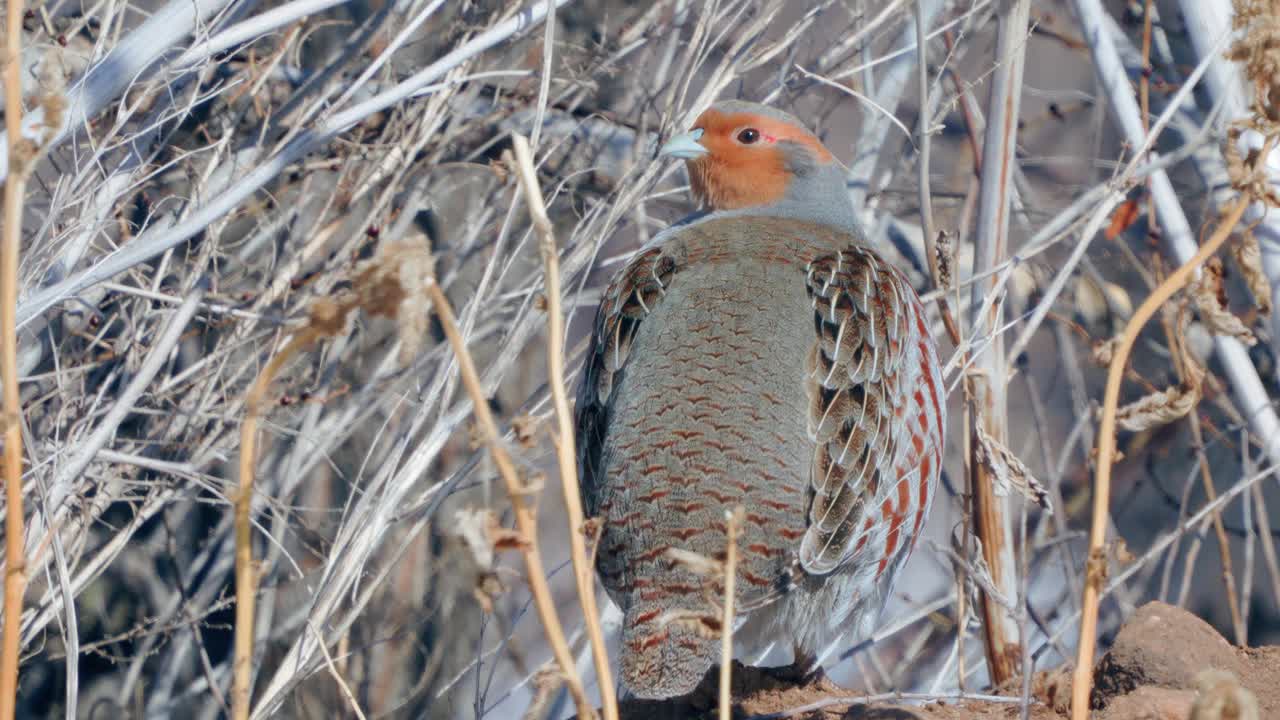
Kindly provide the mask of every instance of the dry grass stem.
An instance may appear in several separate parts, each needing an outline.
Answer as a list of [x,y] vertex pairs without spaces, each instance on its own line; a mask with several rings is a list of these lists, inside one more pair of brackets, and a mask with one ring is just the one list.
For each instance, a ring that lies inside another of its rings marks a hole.
[[252,512],[258,427],[272,382],[287,364],[318,341],[342,333],[352,312],[360,308],[373,316],[397,318],[402,346],[416,348],[421,341],[423,318],[418,310],[423,302],[421,280],[433,272],[429,254],[412,242],[388,243],[375,257],[355,267],[353,289],[335,294],[334,298],[322,297],[313,301],[305,324],[291,336],[284,348],[272,355],[244,397],[245,417],[240,428],[239,485],[234,503],[235,538],[236,613],[233,676],[232,713],[235,720],[246,720],[249,716],[252,695],[255,611],[259,570],[252,553]]
[[1249,205],[1248,197],[1241,197],[1226,212],[1218,228],[1193,257],[1168,276],[1142,303],[1129,321],[1113,356],[1108,372],[1099,431],[1096,472],[1093,490],[1093,505],[1078,647],[1072,686],[1072,720],[1087,720],[1093,668],[1093,658],[1097,637],[1098,604],[1106,570],[1104,547],[1110,496],[1110,481],[1116,446],[1117,405],[1125,368],[1140,331],[1160,307],[1191,280],[1196,269],[1219,249],[1234,230]]
[[726,558],[724,564],[724,595],[722,603],[721,634],[721,662],[719,674],[718,708],[720,720],[732,720],[732,710],[730,693],[732,674],[733,646],[733,637],[735,614],[736,573],[738,536],[745,517],[745,508],[739,504],[731,511],[725,511],[726,527]]
[[[1204,609],[1263,643],[1280,602],[1272,466],[1280,461],[1274,358],[1280,351],[1280,319],[1266,307],[1280,285],[1280,215],[1256,202],[1279,202],[1280,153],[1263,161],[1262,142],[1280,128],[1280,32],[1272,0],[1137,2],[1070,1],[1071,17],[1026,0],[956,4],[942,0],[657,2],[352,3],[306,0],[245,7],[227,0],[158,0],[143,14],[127,3],[25,7],[20,56],[8,49],[0,310],[6,590],[2,709],[15,716],[232,717],[528,717],[615,712],[614,673],[603,650],[625,618],[601,593],[592,554],[621,530],[582,515],[572,417],[573,383],[611,274],[690,210],[681,165],[654,161],[657,143],[717,99],[761,101],[799,116],[847,167],[846,186],[867,240],[917,288],[940,349],[951,416],[943,482],[871,637],[829,648],[822,664],[836,682],[883,699],[960,697],[996,676],[1051,669],[1074,653],[1085,588],[1110,564],[1095,628],[1108,638],[1130,608],[1155,598]],[[1227,274],[1197,273],[1131,347],[1113,423],[1128,458],[1111,481],[1148,471],[1155,481],[1112,487],[1106,539],[1129,538],[1139,559],[1118,564],[1113,540],[1085,568],[1086,536],[1102,388],[1134,308],[1218,226],[1209,209],[1232,207],[1238,194],[1254,201],[1219,252]],[[691,630],[721,658],[697,697],[717,704],[719,673],[731,667],[734,712],[750,706],[751,678],[720,643],[752,662],[722,603],[728,555],[674,551],[656,560],[687,576],[698,604],[654,619]],[[1196,19],[1234,6],[1239,32]],[[750,512],[737,531],[736,565],[744,567]],[[1038,714],[1030,697],[1008,698],[1010,713]],[[795,701],[828,708],[834,697]]]
[[669,560],[673,563],[692,573],[705,578],[712,578],[723,575],[725,571],[722,562],[702,554],[676,547],[668,547],[663,554]]
[[928,54],[926,10],[923,0],[917,0],[914,15],[915,34],[917,50],[917,81],[919,88],[921,113],[916,143],[919,147],[917,182],[917,197],[919,202],[925,253],[931,278],[935,289],[943,291],[939,298],[939,308],[948,336],[957,347],[961,346],[962,340],[946,294],[951,288],[951,278],[945,233],[939,232],[934,216],[930,174],[932,149],[932,137],[936,129],[930,126],[936,105],[937,93],[930,93],[928,79]]
[[357,720],[366,720],[366,716],[360,707],[356,698],[333,659],[327,648],[323,636],[311,626],[310,631],[315,635],[324,658],[326,666]]
[[278,372],[299,352],[310,346],[321,335],[309,324],[292,336],[283,349],[273,355],[257,377],[245,398],[246,413],[241,425],[239,465],[239,483],[234,503],[235,527],[235,571],[236,603],[232,703],[232,717],[236,720],[248,720],[251,704],[253,669],[255,618],[258,570],[253,558],[252,539],[252,515],[257,431],[267,393]]
[[[970,460],[967,470],[973,526],[994,585],[1005,598],[1017,596],[1017,565],[1014,557],[1012,512],[1008,500],[995,494],[998,482],[980,458],[980,432],[1004,445],[1008,439],[1007,381],[1008,369],[1005,355],[1003,303],[996,299],[1002,294],[1004,278],[990,277],[972,287],[971,306],[982,309],[972,315],[973,328],[991,339],[972,354],[973,367],[966,382]],[[984,272],[1000,265],[1011,254],[1010,230],[1015,194],[1016,151],[1031,0],[1015,0],[998,16],[996,60],[982,150],[981,181],[977,197],[978,210],[974,234],[974,273]],[[1022,657],[1020,626],[1016,615],[984,590],[980,595],[983,640],[990,676],[995,687],[1002,687],[1014,677]]]
[[32,152],[30,142],[23,139],[20,131],[23,116],[22,91],[21,32],[24,7],[22,0],[9,0],[6,4],[4,83],[5,122],[11,171],[4,185],[2,236],[0,242],[0,391],[3,395],[3,412],[0,417],[4,440],[3,473],[5,488],[5,560],[3,636],[0,640],[0,720],[11,720],[16,713],[23,599],[27,582],[23,493],[23,445],[21,400],[19,396],[16,311],[19,286],[19,258],[22,239],[22,221],[26,183]]
[[565,385],[564,348],[564,320],[559,262],[559,250],[538,181],[529,142],[524,136],[516,133],[513,137],[517,174],[539,242],[538,247],[543,263],[546,286],[547,348],[548,381],[555,412],[557,428],[555,446],[569,528],[568,537],[578,596],[592,652],[605,720],[618,720],[617,701],[596,599],[594,570],[585,548],[584,516],[578,480],[574,422]]
[[597,716],[589,702],[580,679],[551,595],[537,540],[537,524],[535,510],[528,492],[519,479],[516,468],[504,446],[474,365],[448,300],[437,283],[431,282],[426,289],[446,337],[454,352],[464,387],[472,401],[473,411],[483,438],[505,487],[519,531],[527,540],[520,548],[526,565],[526,577],[543,630],[575,703],[579,717],[585,720]]

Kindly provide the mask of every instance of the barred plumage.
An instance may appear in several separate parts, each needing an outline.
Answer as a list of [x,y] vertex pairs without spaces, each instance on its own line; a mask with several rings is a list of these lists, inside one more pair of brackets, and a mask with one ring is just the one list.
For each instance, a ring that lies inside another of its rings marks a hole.
[[[646,698],[686,694],[717,659],[718,610],[722,581],[672,557],[671,548],[723,559],[726,541],[724,511],[740,504],[746,508],[737,581],[738,637],[743,645],[781,640],[794,644],[798,659],[809,658],[853,623],[863,627],[877,617],[893,575],[907,557],[924,523],[941,469],[945,407],[938,364],[919,300],[903,275],[865,247],[853,221],[838,163],[815,153],[816,139],[786,115],[741,103],[724,103],[698,120],[711,155],[756,151],[715,144],[720,132],[733,136],[745,122],[776,143],[773,155],[749,155],[773,177],[781,168],[789,173],[784,195],[747,203],[751,163],[733,163],[740,177],[716,176],[714,166],[695,166],[739,205],[672,228],[635,256],[612,282],[601,303],[577,407],[585,510],[603,519],[597,566],[604,585],[624,612],[622,678],[631,691]],[[831,192],[816,199],[835,208],[814,213],[811,195]]]

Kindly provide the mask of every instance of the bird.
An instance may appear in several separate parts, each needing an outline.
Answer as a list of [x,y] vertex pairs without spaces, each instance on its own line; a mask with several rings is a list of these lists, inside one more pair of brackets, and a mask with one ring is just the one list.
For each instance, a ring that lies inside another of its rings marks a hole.
[[[792,677],[817,677],[819,652],[849,632],[870,635],[898,572],[920,536],[941,475],[946,418],[945,389],[923,305],[906,276],[869,248],[846,188],[845,167],[799,119],[768,105],[730,99],[714,103],[697,117],[689,131],[669,138],[657,156],[684,161],[698,210],[643,245],[610,281],[597,309],[576,404],[576,436],[583,508],[597,522],[596,573],[623,615],[619,666],[622,685],[636,699],[662,699],[688,695],[720,657],[720,632],[733,632],[735,648],[788,647],[793,651]],[[732,628],[721,628],[729,511],[741,507]]]

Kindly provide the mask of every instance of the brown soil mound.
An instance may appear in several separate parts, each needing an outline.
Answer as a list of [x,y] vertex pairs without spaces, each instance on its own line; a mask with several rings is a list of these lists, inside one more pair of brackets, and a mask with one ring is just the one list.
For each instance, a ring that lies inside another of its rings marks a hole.
[[[1235,648],[1201,619],[1181,609],[1155,601],[1140,608],[1122,628],[1109,652],[1100,660],[1094,671],[1093,720],[1260,720],[1280,718],[1280,647]],[[734,716],[750,720],[801,718],[805,720],[1011,720],[1020,717],[1020,704],[971,701],[936,703],[919,706],[860,703],[857,697],[824,680],[802,686],[782,681],[766,670],[735,665],[733,677]],[[620,708],[623,720],[679,720],[714,717],[718,671],[715,667],[691,696],[664,701],[627,701]],[[1060,720],[1069,714],[1070,670],[1064,669],[1036,676],[1032,720]]]

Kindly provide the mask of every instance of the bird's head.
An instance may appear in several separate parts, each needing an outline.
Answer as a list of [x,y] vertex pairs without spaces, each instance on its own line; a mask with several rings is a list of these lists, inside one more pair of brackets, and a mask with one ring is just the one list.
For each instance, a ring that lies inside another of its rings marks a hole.
[[740,101],[723,101],[713,105],[699,116],[688,132],[673,137],[660,149],[659,156],[684,159],[687,165],[692,192],[703,206],[712,211],[749,209],[753,208],[793,210],[784,214],[804,215],[812,213],[853,217],[845,185],[843,166],[815,135],[793,116],[765,105]]

